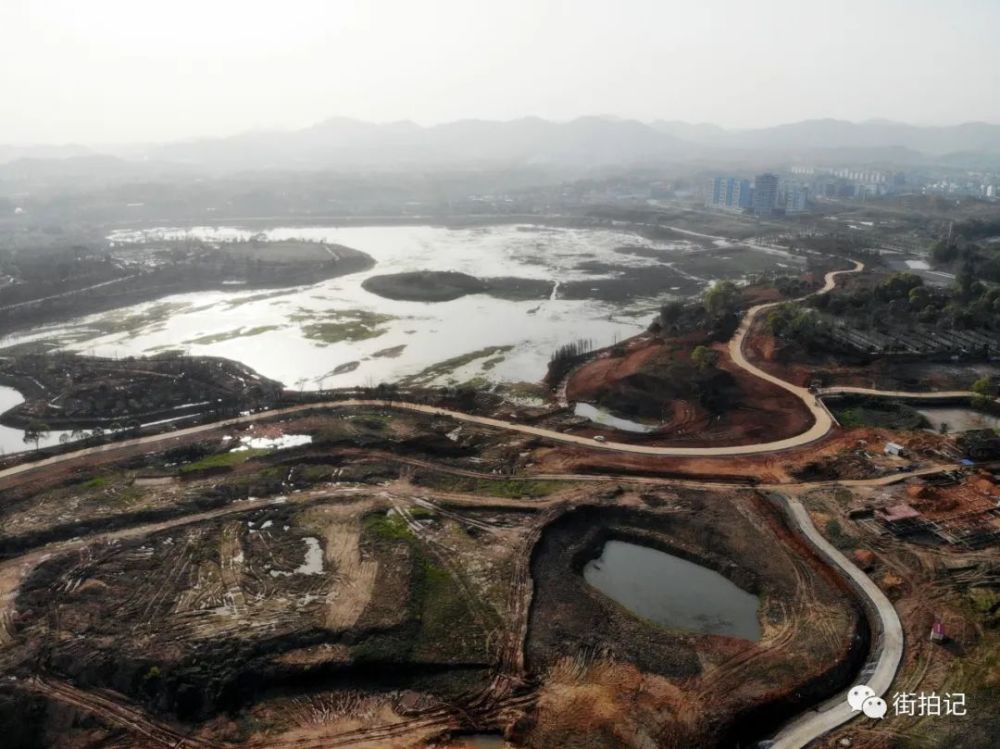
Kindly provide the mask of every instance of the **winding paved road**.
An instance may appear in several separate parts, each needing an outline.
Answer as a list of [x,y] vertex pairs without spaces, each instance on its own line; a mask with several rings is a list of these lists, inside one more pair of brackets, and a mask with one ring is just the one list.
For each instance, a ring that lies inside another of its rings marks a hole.
[[[800,530],[828,561],[848,576],[856,590],[860,591],[880,621],[880,632],[875,645],[878,649],[878,656],[864,682],[879,696],[885,695],[893,682],[903,656],[904,638],[901,622],[892,604],[873,581],[821,535],[815,527],[805,507],[797,499],[787,498],[789,513]],[[817,708],[807,711],[785,726],[775,735],[773,743],[765,744],[771,749],[799,749],[862,714],[853,711],[847,701],[845,691],[839,700],[828,700]]]

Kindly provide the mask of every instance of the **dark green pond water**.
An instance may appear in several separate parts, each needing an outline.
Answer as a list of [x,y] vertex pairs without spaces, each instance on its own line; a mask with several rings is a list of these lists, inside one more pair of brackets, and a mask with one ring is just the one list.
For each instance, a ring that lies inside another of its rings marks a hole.
[[686,560],[651,548],[617,540],[609,540],[604,546],[601,556],[585,565],[583,575],[589,584],[639,616],[666,628],[742,638],[755,641],[761,638],[761,630],[758,616],[759,598],[743,590],[717,572]]

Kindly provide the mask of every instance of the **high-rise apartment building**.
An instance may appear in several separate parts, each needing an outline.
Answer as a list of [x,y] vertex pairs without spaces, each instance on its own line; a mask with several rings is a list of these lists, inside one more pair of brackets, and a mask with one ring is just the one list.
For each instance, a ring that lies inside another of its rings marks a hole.
[[732,177],[714,177],[709,186],[709,195],[708,204],[731,210],[743,210],[751,207],[752,186],[749,180]]
[[754,182],[752,207],[755,215],[762,216],[769,216],[773,214],[777,205],[778,191],[778,178],[775,174],[766,173],[756,176]]
[[786,213],[802,213],[808,211],[809,189],[807,186],[797,183],[786,183],[784,187],[784,207]]

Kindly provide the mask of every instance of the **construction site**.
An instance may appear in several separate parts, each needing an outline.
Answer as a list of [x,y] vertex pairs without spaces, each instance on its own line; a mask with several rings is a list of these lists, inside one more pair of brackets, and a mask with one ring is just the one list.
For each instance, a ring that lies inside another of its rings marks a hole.
[[936,475],[907,482],[905,486],[887,490],[873,501],[851,510],[849,517],[876,535],[889,534],[916,543],[933,544],[973,550],[997,545],[1000,541],[1000,489],[993,474],[985,471],[971,476],[964,476],[956,472]]
[[[964,389],[932,394],[837,386],[879,371],[901,378],[903,358],[887,353],[883,370],[835,355],[837,377],[811,377],[768,321],[771,311],[786,313],[785,292],[759,288],[746,298],[722,284],[712,302],[664,309],[647,332],[596,352],[570,345],[550,368],[550,398],[521,403],[496,389],[381,386],[312,392],[286,390],[242,366],[172,355],[122,361],[68,356],[12,358],[3,365],[31,399],[17,409],[38,419],[135,419],[138,428],[0,458],[0,729],[14,747],[232,747],[412,749],[600,749],[794,747],[908,749],[932,734],[936,746],[990,747],[997,726],[1000,642],[998,439],[993,429],[934,428],[920,405],[948,405],[952,419],[988,398]],[[967,693],[977,722],[863,721],[844,708],[845,690],[868,679],[889,699],[893,689]],[[820,297],[836,290],[838,276],[862,274],[863,262],[846,262],[791,287]],[[945,383],[969,376],[968,362],[927,362]],[[184,424],[143,424],[144,416],[180,410]]]
[[[867,623],[837,575],[789,532],[778,508],[756,492],[586,479],[497,476],[489,472],[513,446],[531,452],[530,440],[518,446],[485,431],[464,429],[456,442],[444,436],[452,426],[381,412],[357,412],[219,432],[154,453],[112,456],[4,481],[2,540],[2,717],[5,727],[26,709],[42,717],[31,730],[58,732],[67,745],[316,746],[445,746],[469,733],[502,735],[521,748],[551,746],[552,735],[578,735],[579,746],[634,746],[649,734],[662,746],[727,745],[777,724],[777,716],[842,685],[866,652]],[[666,630],[638,618],[585,583],[580,568],[612,536],[682,556],[719,573],[759,599],[760,640]],[[297,435],[312,439],[296,447],[240,447]],[[700,705],[714,704],[711,723],[690,720]]]

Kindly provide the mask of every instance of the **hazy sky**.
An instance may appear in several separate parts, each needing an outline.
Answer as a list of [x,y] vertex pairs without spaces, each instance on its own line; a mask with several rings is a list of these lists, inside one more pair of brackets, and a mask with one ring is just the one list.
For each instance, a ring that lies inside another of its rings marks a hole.
[[765,125],[816,117],[859,119],[882,117],[931,125],[982,119],[1000,123],[1000,0],[267,0],[0,0],[0,143],[101,142],[164,140],[275,127],[301,127],[335,115],[379,121],[410,119],[425,124],[470,117],[508,119],[528,115],[564,120],[586,114],[706,121],[737,127]]

